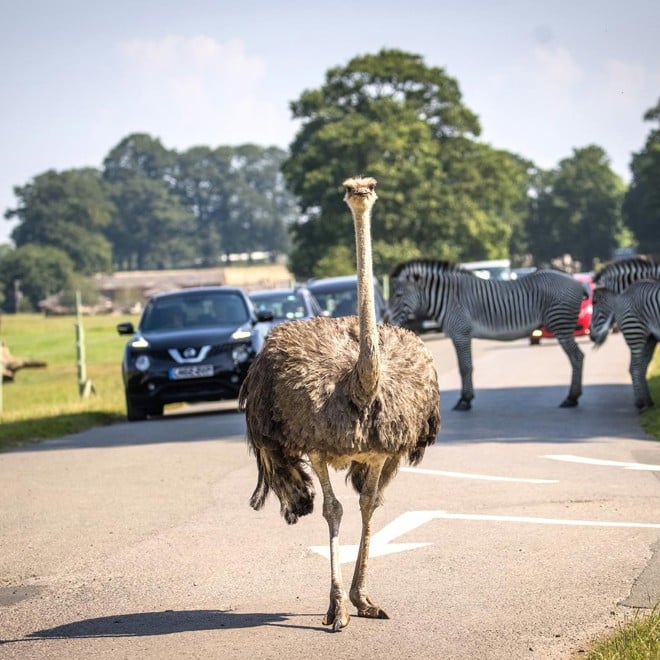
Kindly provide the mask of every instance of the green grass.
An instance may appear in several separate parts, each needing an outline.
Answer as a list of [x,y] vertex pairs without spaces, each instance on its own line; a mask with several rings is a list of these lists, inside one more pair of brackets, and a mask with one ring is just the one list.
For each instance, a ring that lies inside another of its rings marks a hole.
[[87,373],[94,386],[94,393],[83,399],[79,394],[76,349],[76,318],[72,316],[58,317],[46,317],[34,314],[4,315],[0,318],[0,336],[8,346],[13,356],[48,362],[46,368],[24,368],[15,373],[15,381],[2,385],[2,411],[0,415],[0,449],[80,431],[126,418],[120,364],[125,337],[119,336],[115,326],[120,321],[132,318],[111,316],[83,317]]
[[619,627],[613,635],[595,644],[586,655],[581,655],[576,657],[583,657],[587,660],[657,660],[660,656],[660,613],[655,611],[648,615],[643,615],[637,611],[628,621]]
[[656,406],[652,409],[645,411],[641,416],[641,426],[647,433],[657,438],[660,438],[660,349],[656,349],[654,358],[649,368],[648,377],[648,383],[652,399],[656,402]]

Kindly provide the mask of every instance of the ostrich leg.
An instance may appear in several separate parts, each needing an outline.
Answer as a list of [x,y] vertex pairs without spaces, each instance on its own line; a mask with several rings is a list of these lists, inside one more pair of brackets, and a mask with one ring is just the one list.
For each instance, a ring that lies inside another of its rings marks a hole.
[[355,570],[350,590],[350,600],[357,607],[359,617],[389,619],[388,615],[378,606],[371,601],[368,595],[366,586],[371,530],[371,517],[378,504],[378,487],[382,470],[387,457],[383,457],[378,463],[371,464],[360,495],[360,507],[362,518],[362,532]]
[[330,603],[327,613],[323,620],[323,625],[332,625],[333,631],[337,632],[348,625],[350,618],[348,610],[348,600],[343,585],[339,555],[339,530],[343,512],[343,507],[334,494],[328,472],[327,462],[324,456],[317,452],[308,454],[311,464],[319,479],[323,494],[323,515],[328,524],[329,533],[331,575]]

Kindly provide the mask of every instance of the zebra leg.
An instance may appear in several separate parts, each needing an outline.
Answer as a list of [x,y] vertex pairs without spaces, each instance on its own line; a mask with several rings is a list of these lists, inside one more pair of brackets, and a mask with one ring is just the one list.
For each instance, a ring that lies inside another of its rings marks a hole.
[[472,378],[473,369],[471,351],[471,337],[451,337],[456,352],[461,379],[462,387],[461,396],[452,410],[467,411],[471,409],[471,402],[474,397]]
[[582,372],[584,355],[571,333],[571,336],[558,338],[559,343],[569,359],[572,369],[572,378],[568,396],[560,405],[562,408],[578,406],[578,400],[582,393]]
[[654,403],[651,397],[646,376],[648,366],[653,356],[657,341],[651,335],[642,346],[633,351],[631,346],[630,374],[632,380],[635,405],[639,412],[653,407]]

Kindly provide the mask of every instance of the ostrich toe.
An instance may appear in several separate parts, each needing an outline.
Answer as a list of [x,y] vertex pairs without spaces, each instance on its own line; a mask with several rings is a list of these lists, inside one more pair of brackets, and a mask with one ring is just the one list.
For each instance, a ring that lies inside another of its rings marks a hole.
[[389,619],[389,617],[384,610],[372,602],[368,596],[360,596],[355,594],[351,594],[353,603],[357,609],[358,617],[381,619]]
[[339,632],[349,624],[350,620],[350,615],[348,609],[348,604],[345,598],[337,601],[331,601],[329,608],[322,622],[325,625],[331,625],[333,632]]

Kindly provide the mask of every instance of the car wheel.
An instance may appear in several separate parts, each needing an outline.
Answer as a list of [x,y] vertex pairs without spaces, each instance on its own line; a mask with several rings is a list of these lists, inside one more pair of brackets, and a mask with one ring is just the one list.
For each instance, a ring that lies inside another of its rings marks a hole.
[[147,412],[146,407],[137,405],[135,403],[127,394],[126,397],[126,401],[127,419],[129,422],[145,420],[147,416]]
[[163,415],[163,405],[161,404],[151,404],[148,408],[148,412],[149,416],[154,416],[154,417]]

